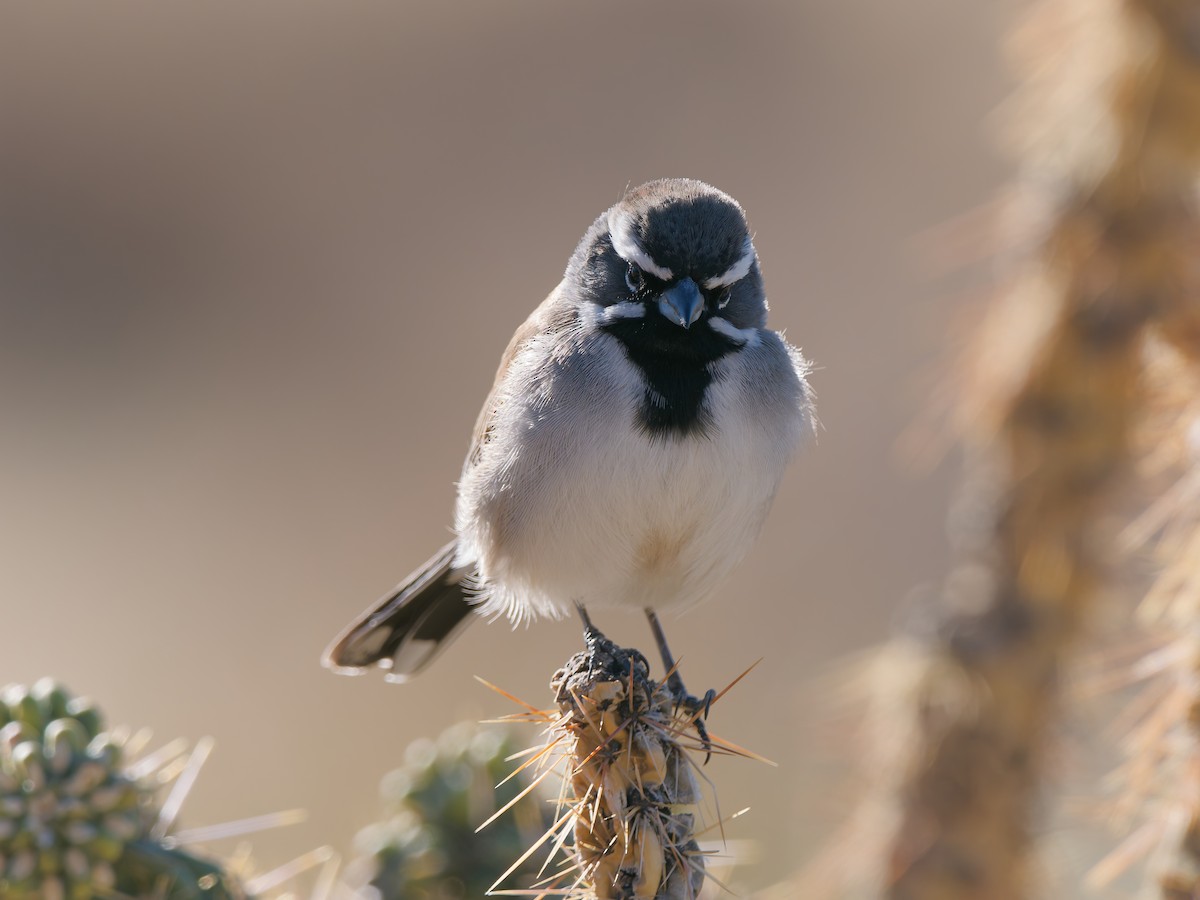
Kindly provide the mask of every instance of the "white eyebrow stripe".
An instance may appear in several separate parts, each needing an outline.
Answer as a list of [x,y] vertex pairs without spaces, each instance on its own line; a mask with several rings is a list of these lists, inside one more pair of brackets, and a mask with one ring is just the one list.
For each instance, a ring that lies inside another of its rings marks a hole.
[[711,329],[720,334],[746,346],[756,345],[759,341],[759,330],[753,327],[745,329],[739,329],[727,320],[718,316],[713,316],[708,319],[708,323]]
[[621,258],[637,266],[642,270],[662,280],[671,280],[674,276],[670,269],[658,265],[646,252],[634,235],[629,220],[619,213],[612,213],[609,218],[610,237],[615,250]]
[[703,286],[707,289],[714,289],[731,285],[745,277],[748,273],[754,261],[755,253],[751,238],[746,237],[742,254],[737,261],[724,272],[705,281]]

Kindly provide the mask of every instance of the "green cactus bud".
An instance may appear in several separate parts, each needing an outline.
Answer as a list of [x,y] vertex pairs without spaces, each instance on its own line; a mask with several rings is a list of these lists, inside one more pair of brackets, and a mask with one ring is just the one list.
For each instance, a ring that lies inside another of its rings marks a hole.
[[59,718],[50,722],[44,732],[44,750],[47,764],[52,773],[59,776],[65,774],[75,760],[82,755],[88,743],[89,737],[83,725],[76,720],[68,718]]
[[89,806],[96,813],[107,813],[117,808],[128,793],[125,786],[119,783],[107,783],[92,791]]
[[66,841],[73,846],[67,849],[66,853],[77,853],[80,846],[85,845],[96,839],[98,832],[98,827],[91,821],[67,821],[62,830],[62,834]]
[[0,730],[0,754],[9,755],[14,748],[24,742],[37,739],[37,731],[23,722],[13,719]]
[[69,713],[67,707],[70,697],[65,688],[52,679],[44,677],[34,684],[30,692],[41,710],[44,721],[48,722],[66,717]]
[[103,860],[92,865],[91,874],[93,882],[101,891],[110,892],[116,884],[117,880],[115,871],[111,865]]
[[0,896],[6,900],[99,900],[110,896],[153,897],[169,900],[230,900],[243,896],[212,864],[154,842],[149,833],[157,815],[155,796],[159,783],[150,776],[134,777],[123,764],[127,730],[104,731],[101,712],[88,700],[76,697],[54,681],[45,678],[30,689],[13,684],[0,691]]
[[94,737],[88,745],[85,752],[88,758],[98,761],[107,768],[111,768],[119,766],[121,762],[121,746],[116,741],[111,733],[103,732]]
[[[41,875],[44,886],[46,879],[55,875],[59,872],[61,864],[61,853],[51,852],[47,849],[43,849],[38,858],[38,871]],[[49,840],[44,839],[38,842],[40,845],[48,847],[53,845],[53,840],[51,836]]]
[[[530,797],[517,806],[525,815],[509,815],[476,832],[482,823],[529,785],[529,779],[519,776],[496,788],[511,773],[506,758],[518,750],[518,745],[499,729],[466,723],[449,729],[437,741],[419,740],[407,747],[404,766],[386,776],[380,786],[387,813],[383,821],[363,830],[355,841],[362,857],[355,867],[384,900],[406,900],[413,897],[481,897],[520,854],[529,841],[539,837],[550,826],[549,804]],[[528,862],[520,871],[524,876],[536,872],[541,860]]]
[[96,860],[111,862],[119,859],[125,847],[125,843],[119,838],[106,830],[102,829],[97,831],[94,837],[83,846],[84,851]]
[[97,761],[85,758],[80,762],[77,756],[73,771],[68,771],[67,777],[62,781],[61,796],[80,798],[88,795],[105,781],[108,771],[104,765]]
[[11,685],[5,689],[3,701],[9,708],[10,718],[14,721],[23,723],[35,732],[41,730],[44,725],[44,715],[37,701],[26,687],[22,685]]
[[78,847],[70,847],[63,853],[63,868],[68,877],[75,883],[82,883],[90,880],[91,866],[86,853]]
[[31,794],[40,791],[44,786],[46,781],[42,758],[41,747],[33,741],[27,741],[18,745],[13,749],[11,757],[11,771],[21,782],[27,793]]
[[11,855],[5,874],[6,879],[15,886],[24,886],[33,876],[36,869],[37,857],[33,850],[25,849]]
[[91,700],[87,698],[76,697],[68,700],[66,705],[67,717],[79,722],[84,728],[89,737],[94,737],[103,731],[104,723],[101,713]]

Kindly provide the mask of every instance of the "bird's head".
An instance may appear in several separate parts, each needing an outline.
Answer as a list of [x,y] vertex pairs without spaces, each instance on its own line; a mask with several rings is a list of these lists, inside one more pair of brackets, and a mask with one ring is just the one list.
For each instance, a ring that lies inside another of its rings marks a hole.
[[639,186],[599,217],[577,249],[565,275],[582,300],[601,307],[607,320],[623,318],[663,319],[687,331],[707,319],[713,328],[753,329],[765,325],[766,307],[758,261],[742,208],[733,198],[703,182],[689,179],[662,179]]

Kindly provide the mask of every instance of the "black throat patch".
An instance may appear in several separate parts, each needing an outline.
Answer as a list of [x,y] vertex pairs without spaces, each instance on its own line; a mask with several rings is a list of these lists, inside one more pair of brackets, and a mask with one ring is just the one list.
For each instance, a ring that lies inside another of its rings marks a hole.
[[709,364],[742,347],[738,343],[712,330],[704,317],[688,330],[672,323],[650,308],[644,318],[621,318],[603,326],[603,330],[619,339],[630,359],[645,376],[647,387],[638,412],[638,422],[644,432],[652,438],[706,434],[711,425],[710,415],[703,405],[706,391],[713,379]]

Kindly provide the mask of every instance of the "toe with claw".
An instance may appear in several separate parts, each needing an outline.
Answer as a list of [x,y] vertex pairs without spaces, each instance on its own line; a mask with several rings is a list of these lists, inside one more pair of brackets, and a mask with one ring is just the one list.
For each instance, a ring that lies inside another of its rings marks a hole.
[[690,716],[705,753],[705,764],[711,758],[712,744],[704,721],[707,717],[712,704],[716,697],[716,692],[710,688],[701,698],[696,698],[687,691],[666,641],[663,630],[655,612],[647,607],[645,611],[657,643],[664,666],[668,674],[667,682],[675,701],[676,708],[684,710]]

